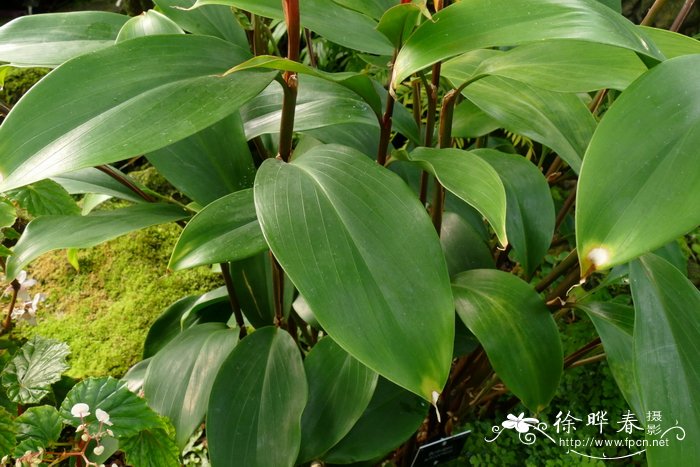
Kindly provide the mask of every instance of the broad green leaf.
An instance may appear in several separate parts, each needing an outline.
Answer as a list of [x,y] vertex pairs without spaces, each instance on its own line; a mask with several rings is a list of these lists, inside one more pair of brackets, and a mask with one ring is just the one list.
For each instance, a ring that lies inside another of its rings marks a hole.
[[303,410],[307,400],[307,383],[299,350],[291,337],[287,332],[274,327],[263,327],[242,340],[224,362],[215,380],[209,400],[206,428],[210,458],[213,464],[228,465],[234,458],[238,464],[252,467],[279,466],[292,466],[297,458],[301,436],[300,424]]
[[[630,282],[635,309],[634,342],[634,369],[641,398],[643,414],[652,411],[660,411],[663,418],[661,427],[668,432],[654,436],[647,432],[647,439],[669,438],[668,445],[659,447],[651,445],[647,448],[647,458],[650,465],[690,465],[700,458],[700,406],[700,368],[697,362],[697,357],[700,351],[700,291],[672,265],[660,257],[649,254],[630,264]],[[672,429],[675,424],[681,428]]]
[[[336,83],[309,75],[300,75],[297,102],[295,113],[294,127],[295,131],[305,131],[319,128],[323,128],[336,124],[349,124],[371,126],[373,130],[362,129],[363,132],[374,131],[379,135],[379,126],[376,115],[370,106],[354,92]],[[262,134],[279,132],[280,126],[283,92],[279,83],[273,82],[262,92],[241,108],[241,113],[247,138],[251,139]],[[237,72],[229,76],[237,76]]]
[[[364,52],[380,55],[391,55],[393,50],[391,44],[381,33],[376,30],[377,22],[361,13],[348,9],[333,1],[327,0],[305,0],[300,3],[300,17],[302,25],[329,40],[345,47]],[[195,7],[214,4],[234,6],[258,15],[278,19],[283,19],[282,3],[276,0],[197,0]]]
[[142,430],[158,428],[163,426],[159,416],[149,408],[144,400],[128,390],[125,383],[110,377],[103,377],[99,378],[89,378],[78,383],[68,393],[60,408],[60,414],[64,422],[76,427],[81,423],[81,419],[72,415],[71,410],[75,404],[83,403],[88,405],[90,414],[83,420],[95,426],[99,424],[95,415],[98,408],[108,413],[112,424],[110,428],[118,438],[137,435]]
[[419,6],[410,3],[396,5],[384,12],[377,26],[377,30],[386,36],[396,48],[400,48],[402,43],[408,38],[416,25],[421,14]]
[[477,231],[463,218],[457,214],[445,211],[443,215],[441,229],[440,240],[446,260],[449,273],[451,277],[461,272],[472,269],[478,269],[495,268],[495,263],[488,245]]
[[14,248],[15,253],[8,262],[6,274],[8,279],[16,276],[23,267],[42,254],[57,249],[90,247],[132,231],[163,223],[176,221],[187,217],[186,212],[174,205],[147,203],[109,211],[97,211],[85,216],[42,216],[30,222]]
[[177,270],[202,265],[241,260],[267,250],[268,248],[259,226],[256,215],[252,189],[246,189],[226,196],[208,205],[193,217],[182,232],[173,250],[168,267]]
[[38,452],[40,448],[48,448],[50,444],[58,441],[63,426],[59,412],[52,406],[45,405],[29,408],[15,420],[17,431],[17,445],[14,451],[14,457],[22,457],[26,451]]
[[353,358],[329,338],[323,338],[308,354],[304,362],[309,389],[309,399],[302,416],[301,426],[302,432],[301,448],[298,461],[306,461],[317,458],[334,446],[349,432],[361,416],[369,404],[376,387],[378,375]]
[[[270,252],[267,250],[257,255],[238,261],[230,263],[230,270],[235,289],[244,317],[256,328],[274,324],[275,308],[274,302]],[[294,287],[287,279],[284,286],[285,298],[285,313],[290,308]]]
[[13,452],[16,442],[16,426],[12,417],[8,411],[3,407],[0,406],[0,458],[11,455]]
[[195,0],[154,0],[154,3],[158,6],[162,13],[173,20],[182,28],[192,33],[217,37],[228,41],[244,49],[249,47],[245,31],[236,19],[230,7],[219,5],[203,6],[193,10],[183,10],[194,5]]
[[[81,201],[81,215],[85,216],[89,214],[98,207],[104,203],[113,198],[108,195],[92,193],[87,193]],[[77,249],[72,249],[72,250],[77,252]]]
[[187,138],[148,154],[147,158],[170,183],[183,193],[201,205],[206,205],[224,196],[239,190],[252,187],[255,169],[238,112],[234,112],[219,122]]
[[48,75],[33,87],[13,109],[0,128],[0,152],[4,153],[0,165],[0,174],[3,178],[0,190],[4,191],[68,171],[112,162],[158,149],[198,132],[231,114],[241,105],[264,89],[273,77],[271,72],[248,71],[227,76],[221,76],[227,69],[249,57],[248,52],[217,38],[192,35],[173,35],[136,38],[73,60]]
[[376,115],[380,115],[382,111],[380,99],[373,86],[372,81],[366,74],[347,72],[330,73],[321,71],[298,62],[279,57],[266,55],[253,57],[253,58],[230,69],[227,74],[251,69],[262,68],[295,72],[301,74],[308,75],[338,84],[351,90],[364,99],[365,102],[372,108]]
[[622,8],[621,4],[621,0],[596,0],[601,3],[605,5],[610,8],[614,11],[618,13],[621,13]]
[[[143,202],[143,199],[121,183],[105,173],[95,168],[86,168],[71,172],[62,174],[51,179],[60,185],[71,194],[101,194],[126,200],[136,202]],[[118,173],[143,191],[148,190],[127,175],[122,173],[112,166],[111,169]]]
[[387,10],[397,3],[395,0],[331,0],[334,2],[344,7],[364,14],[376,19],[380,19],[385,12]]
[[20,207],[24,209],[33,216],[58,215],[80,215],[80,209],[74,200],[63,187],[54,181],[50,180],[42,180],[18,189],[6,192],[5,195],[17,201]]
[[700,40],[673,32],[667,30],[642,26],[638,26],[648,37],[650,37],[657,46],[667,58],[674,58],[678,56],[690,54],[696,54],[700,53]]
[[0,228],[10,227],[14,224],[17,217],[16,214],[16,209],[12,203],[8,199],[4,198],[0,198]]
[[586,154],[577,189],[576,218],[577,247],[583,273],[625,263],[682,235],[700,224],[700,204],[688,201],[700,198],[700,87],[688,85],[700,81],[700,55],[689,55],[668,60],[655,67],[630,86],[614,103],[600,122]]
[[180,450],[167,431],[162,428],[144,430],[133,436],[125,439],[120,440],[119,448],[125,453],[127,462],[131,465],[142,467],[178,467],[182,465],[180,459]]
[[117,43],[139,37],[154,35],[184,34],[184,31],[173,21],[161,13],[155,10],[148,10],[137,16],[131,18],[123,25],[118,34],[116,40]]
[[555,225],[555,216],[554,205],[546,179],[536,166],[520,155],[509,154],[489,149],[476,149],[473,153],[488,163],[496,170],[505,188],[507,201],[506,228],[509,241],[513,248],[513,254],[527,274],[531,274],[543,259],[551,243]]
[[491,117],[469,100],[466,99],[457,105],[454,110],[452,126],[452,133],[453,137],[473,138],[485,135],[500,127],[502,125]]
[[608,302],[593,302],[576,305],[578,308],[586,312],[596,328],[604,347],[607,361],[613,376],[619,388],[629,405],[640,417],[645,415],[641,402],[634,371],[634,345],[632,336],[634,323],[634,308],[624,305]]
[[143,387],[149,406],[171,421],[176,431],[176,444],[182,448],[202,421],[206,412],[210,391],[221,364],[238,342],[238,330],[228,328],[222,323],[207,323],[187,329],[177,336],[155,355],[149,364]]
[[39,403],[51,390],[51,384],[60,380],[61,374],[69,368],[66,362],[66,358],[70,352],[68,345],[59,341],[38,336],[34,336],[21,347],[19,351],[5,367],[0,375],[0,380],[9,398],[14,402],[24,405]]
[[158,318],[151,327],[145,339],[143,357],[145,359],[154,356],[169,342],[183,331],[196,325],[208,322],[227,323],[232,313],[225,286],[212,291],[199,295],[188,296],[178,300],[167,308]]
[[501,244],[505,246],[508,242],[506,230],[506,192],[499,176],[492,166],[481,158],[467,151],[449,148],[445,149],[423,148],[416,148],[409,156],[409,160],[417,163],[436,177],[445,188],[476,209],[485,217],[493,228]]
[[323,456],[323,460],[331,463],[344,464],[372,460],[387,454],[409,438],[420,426],[428,411],[428,404],[413,394],[380,377],[375,392],[367,409],[349,433],[339,443]]
[[55,67],[72,58],[113,45],[119,31],[130,17],[108,12],[86,11],[83,12],[58,13],[24,16],[11,21],[0,28],[0,61],[9,62],[16,66],[37,67]]
[[127,372],[120,380],[126,383],[127,387],[130,391],[138,394],[142,389],[144,380],[151,358],[147,358],[142,360],[131,367]]
[[513,275],[499,270],[472,270],[459,275],[453,279],[453,290],[457,312],[460,317],[481,343],[495,371],[508,388],[533,412],[539,412],[550,402],[557,388],[563,369],[563,357],[559,332],[552,316],[540,297],[529,285]]
[[396,176],[362,154],[343,146],[327,145],[315,147],[288,164],[268,158],[258,171],[254,189],[256,209],[263,232],[271,249],[326,331],[336,342],[358,360],[387,378],[431,401],[443,388],[449,370],[454,329],[452,297],[449,288],[449,277],[438,239],[425,211],[409,188]]
[[395,87],[411,74],[436,62],[471,50],[495,46],[511,46],[548,39],[574,39],[610,45],[632,50],[659,62],[665,58],[645,35],[630,22],[610,9],[594,0],[541,0],[536,3],[526,0],[495,1],[491,0],[474,0],[456,3],[433,15],[433,20],[424,22],[408,40],[398,55],[394,68],[393,87]]
[[516,80],[541,88],[559,92],[586,92],[606,88],[622,90],[648,69],[633,51],[603,44],[573,40],[549,40],[520,46],[486,60],[477,68],[474,75],[496,75]]

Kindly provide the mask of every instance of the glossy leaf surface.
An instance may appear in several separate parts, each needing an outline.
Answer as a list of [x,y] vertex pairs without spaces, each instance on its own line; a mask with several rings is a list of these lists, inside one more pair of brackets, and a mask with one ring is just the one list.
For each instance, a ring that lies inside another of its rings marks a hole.
[[[660,257],[649,254],[630,264],[630,281],[635,308],[634,345],[635,374],[641,397],[643,414],[649,411],[661,411],[663,418],[663,429],[669,429],[664,436],[647,434],[647,439],[669,437],[668,446],[650,446],[647,450],[647,457],[650,465],[682,465],[695,462],[700,456],[700,445],[696,442],[700,437],[700,393],[697,389],[700,385],[700,368],[697,363],[697,357],[700,352],[700,291],[672,265]],[[670,429],[676,424],[683,429]]]
[[[71,194],[87,194],[91,193],[108,195],[117,198],[135,202],[143,202],[144,200],[122,184],[107,174],[95,168],[86,168],[71,172],[62,174],[51,179],[60,185]],[[113,167],[109,168],[124,177],[142,190],[146,189],[127,175],[120,172]]]
[[210,204],[200,211],[186,226],[172,252],[169,267],[176,270],[202,265],[241,260],[267,250],[268,248],[257,220],[253,198],[253,189],[246,189],[226,196]]
[[166,16],[155,10],[148,10],[137,16],[130,18],[121,29],[116,39],[117,43],[126,40],[152,35],[184,34],[184,31],[174,22]]
[[57,69],[33,87],[7,117],[0,128],[0,151],[4,154],[0,164],[1,190],[10,189],[65,172],[112,162],[161,148],[195,133],[226,117],[264,88],[274,76],[269,72],[248,71],[223,77],[222,73],[235,64],[249,58],[247,52],[222,40],[206,36],[177,35],[173,36],[149,36],[126,41],[101,51],[78,58]]
[[563,368],[563,357],[558,328],[543,301],[529,285],[511,274],[497,270],[474,270],[465,272],[454,278],[453,287],[457,312],[460,317],[481,343],[495,371],[508,388],[534,413],[547,406],[556,391]]
[[119,31],[129,17],[112,12],[81,12],[58,13],[23,16],[4,25],[0,30],[0,61],[9,62],[17,66],[55,67],[72,58],[113,45]]
[[209,5],[194,9],[185,9],[194,6],[195,0],[154,0],[154,2],[164,14],[188,32],[217,37],[228,41],[246,50],[249,46],[244,29],[237,21],[231,8],[223,5]]
[[604,269],[621,264],[664,245],[700,224],[700,204],[688,201],[700,199],[700,87],[687,85],[700,81],[700,55],[689,55],[668,60],[656,66],[629,87],[615,102],[602,119],[587,151],[577,189],[576,220],[577,246],[581,260],[581,271],[585,273],[592,269]]
[[170,437],[168,432],[162,428],[142,430],[137,435],[121,440],[119,447],[125,453],[127,462],[131,465],[137,465],[143,467],[177,467],[182,465],[180,459],[180,450]]
[[212,385],[221,365],[238,341],[238,331],[227,328],[224,324],[208,323],[185,330],[154,356],[149,365],[143,387],[146,399],[151,407],[162,415],[167,416],[176,429],[176,445],[183,447],[204,418]]
[[17,440],[18,444],[15,448],[15,457],[21,457],[28,451],[37,452],[41,448],[47,449],[51,443],[58,441],[62,428],[61,418],[58,412],[53,406],[43,405],[44,406],[32,407],[28,409],[16,419],[17,429]]
[[411,74],[440,60],[476,49],[497,46],[511,46],[548,39],[576,39],[622,47],[659,60],[664,58],[643,33],[620,15],[594,0],[544,0],[534,3],[528,0],[511,0],[507,2],[495,0],[475,0],[456,3],[433,15],[433,21],[425,21],[409,39],[397,57],[394,73],[394,87]]
[[[315,147],[288,164],[269,158],[259,169],[254,188],[256,208],[261,227],[271,249],[328,334],[350,354],[375,371],[429,400],[442,390],[450,366],[452,341],[454,332],[453,307],[447,270],[438,239],[425,211],[408,187],[396,176],[356,151],[341,146],[328,145]],[[399,237],[391,232],[403,232]]]
[[94,212],[86,216],[43,216],[30,222],[14,249],[15,254],[7,261],[7,278],[14,277],[24,266],[42,254],[55,249],[72,248],[86,248],[117,237],[132,231],[163,223],[176,221],[184,218],[188,215],[178,206],[150,203],[135,205],[115,210]]
[[456,213],[445,211],[443,215],[440,240],[445,256],[450,276],[453,276],[461,272],[472,269],[482,269],[495,268],[495,263],[488,245],[476,229],[472,227],[470,223]]
[[417,148],[409,155],[409,159],[420,164],[424,169],[435,175],[444,187],[480,212],[489,222],[495,231],[500,243],[505,246],[508,242],[506,227],[506,194],[505,189],[497,172],[486,162],[481,158],[467,151],[456,149]]
[[301,448],[298,460],[303,461],[317,458],[341,440],[352,428],[370,403],[377,381],[378,375],[352,357],[329,338],[324,338],[311,349],[304,362],[309,389],[309,399],[303,413],[301,422],[302,434]]
[[273,466],[292,466],[297,458],[301,436],[300,424],[303,410],[307,400],[307,383],[299,351],[288,332],[272,327],[264,327],[243,339],[224,362],[214,383],[210,398],[206,426],[211,463],[226,465],[234,458],[242,465],[254,467]]
[[8,411],[3,407],[0,406],[0,455],[5,456],[11,455],[16,443],[16,426],[12,417]]

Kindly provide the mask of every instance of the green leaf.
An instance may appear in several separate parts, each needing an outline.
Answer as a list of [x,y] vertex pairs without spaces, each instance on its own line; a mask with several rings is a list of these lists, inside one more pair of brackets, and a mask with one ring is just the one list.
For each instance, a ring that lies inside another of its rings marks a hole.
[[[93,168],[87,168],[76,171],[62,174],[51,179],[59,184],[70,194],[101,194],[139,203],[144,202],[142,198],[113,178],[100,170]],[[142,190],[148,190],[127,175],[122,173],[112,166],[110,169],[116,172]]]
[[578,304],[576,307],[586,312],[593,323],[600,337],[605,350],[606,358],[612,374],[619,388],[629,405],[640,417],[645,415],[642,406],[634,372],[634,345],[632,335],[633,331],[635,310],[631,307],[610,302],[591,302],[593,303]]
[[0,375],[0,380],[8,396],[12,401],[25,405],[39,403],[51,390],[51,384],[61,379],[61,374],[69,368],[66,362],[66,358],[70,352],[68,345],[59,341],[38,336],[34,336],[28,342],[23,345],[19,351],[5,367]]
[[201,205],[206,205],[224,196],[239,190],[252,187],[255,169],[238,112],[234,112],[219,122],[187,138],[148,154],[147,158],[166,179],[183,193]]
[[184,297],[171,305],[161,314],[151,327],[145,339],[143,356],[144,360],[155,355],[169,342],[177,336],[184,330],[201,323],[210,322],[226,323],[232,313],[225,286],[203,294]]
[[17,433],[17,445],[14,450],[14,457],[22,457],[26,451],[38,452],[40,448],[48,448],[50,444],[58,441],[63,425],[59,414],[55,407],[44,405],[43,406],[33,407],[28,409],[16,419]]
[[308,402],[304,410],[301,423],[302,435],[301,448],[298,459],[302,462],[317,458],[339,442],[352,428],[368,406],[376,387],[378,375],[353,358],[329,338],[323,338],[308,354],[304,362],[309,389]]
[[562,348],[558,329],[549,311],[539,296],[529,285],[513,275],[499,270],[472,270],[454,277],[453,290],[457,312],[460,317],[481,343],[495,371],[508,388],[533,412],[539,412],[550,402],[557,388],[563,369]]
[[[343,146],[328,145],[315,147],[288,164],[272,159],[265,161],[258,172],[254,188],[256,209],[263,232],[271,249],[328,334],[351,355],[372,369],[430,401],[444,386],[450,365],[452,341],[454,333],[453,306],[447,270],[437,236],[424,209],[403,181],[362,154]],[[430,320],[425,316],[426,310],[430,310]]]
[[377,30],[386,36],[396,48],[400,48],[402,43],[408,38],[418,22],[421,12],[419,6],[410,3],[393,6],[383,14],[377,26]]
[[170,18],[188,32],[217,37],[228,41],[245,49],[249,47],[245,31],[236,19],[230,7],[219,5],[203,6],[193,10],[182,10],[194,6],[195,0],[153,0],[163,14]]
[[454,4],[433,15],[433,20],[424,22],[409,39],[399,53],[395,62],[393,84],[394,88],[411,74],[441,60],[472,50],[496,46],[511,46],[548,39],[574,39],[611,45],[632,50],[660,62],[664,57],[647,37],[630,22],[610,9],[594,0],[543,0],[534,4],[528,0],[513,0],[506,2],[495,2],[488,0],[474,0]]
[[451,277],[461,272],[472,269],[478,269],[495,268],[495,263],[489,247],[478,232],[463,218],[457,214],[445,211],[443,215],[440,240],[445,256],[449,273]]
[[126,16],[107,12],[88,11],[82,12],[58,13],[23,16],[4,25],[0,30],[0,61],[9,62],[16,66],[35,67],[55,67],[72,58],[113,45],[119,30],[129,18]]
[[520,46],[486,60],[477,68],[474,75],[496,75],[512,79],[545,89],[560,92],[586,92],[606,88],[622,90],[648,69],[633,51],[603,44],[573,40],[549,40]]
[[[668,445],[659,447],[651,444],[647,449],[647,458],[650,465],[690,465],[700,458],[700,406],[700,368],[697,363],[697,357],[700,350],[700,291],[671,264],[656,255],[645,255],[630,265],[630,281],[635,308],[634,345],[635,374],[641,395],[643,414],[649,411],[660,411],[663,417],[662,428],[669,433],[655,436],[647,433],[647,439],[669,438]],[[681,426],[682,430],[670,428],[675,425]]]
[[687,201],[700,198],[700,88],[687,84],[700,81],[700,55],[689,55],[668,60],[655,67],[630,86],[614,103],[600,122],[586,154],[577,189],[576,218],[577,247],[583,274],[592,269],[605,269],[628,261],[655,249],[684,234],[700,224],[699,204]]
[[210,395],[206,427],[210,457],[213,464],[228,465],[234,458],[238,464],[253,467],[280,466],[292,466],[298,454],[301,435],[300,424],[303,410],[307,400],[307,384],[303,366],[298,348],[288,333],[275,327],[264,327],[243,339],[224,362],[215,381]]
[[4,198],[0,198],[0,228],[10,227],[14,224],[17,217],[16,214],[16,210],[13,204],[9,200]]
[[68,393],[60,408],[60,414],[65,422],[76,427],[81,423],[81,419],[72,415],[71,410],[75,404],[83,403],[88,405],[90,414],[83,418],[85,422],[95,426],[99,425],[95,415],[98,408],[108,413],[112,424],[110,428],[118,438],[137,435],[142,430],[160,428],[162,423],[158,415],[149,408],[144,400],[128,390],[125,383],[110,377],[103,377],[99,378],[89,378],[78,383]]
[[[266,250],[258,255],[238,261],[230,263],[230,270],[235,290],[244,316],[255,328],[273,325],[275,314],[270,252]],[[285,310],[289,309],[287,302],[287,294],[295,288],[286,278],[284,290],[285,294]]]
[[119,32],[116,39],[117,43],[139,37],[153,35],[184,34],[184,31],[174,22],[166,16],[155,10],[148,10],[137,16],[130,18],[123,26]]
[[0,458],[2,457],[11,455],[16,443],[16,426],[11,415],[5,408],[0,406]]
[[136,205],[109,211],[97,211],[85,216],[43,216],[30,222],[14,248],[15,253],[7,263],[7,279],[14,278],[24,266],[39,256],[49,251],[68,248],[87,248],[135,230],[163,223],[176,221],[184,218],[188,215],[179,207],[172,205],[150,203]]
[[653,27],[638,26],[648,37],[650,37],[657,46],[667,58],[674,58],[678,56],[690,54],[696,54],[700,53],[700,43],[697,39],[663,29],[651,28]]
[[222,323],[207,323],[187,329],[177,336],[155,355],[149,364],[143,387],[146,399],[151,407],[162,415],[167,416],[176,429],[176,444],[182,448],[202,421],[206,412],[210,391],[221,364],[238,342],[238,330],[228,328]]
[[454,112],[452,126],[452,137],[474,138],[485,135],[500,127],[500,123],[491,117],[469,100],[466,99],[455,107]]
[[[393,51],[391,44],[383,35],[376,30],[377,22],[361,13],[348,9],[333,1],[325,0],[304,0],[300,5],[300,17],[302,25],[329,40],[338,44],[358,51],[381,55],[391,55]],[[282,4],[276,0],[197,0],[195,7],[214,4],[233,6],[258,15],[278,19],[284,19]]]
[[174,270],[183,269],[201,265],[241,260],[255,255],[268,249],[257,219],[253,197],[253,189],[246,189],[226,196],[208,205],[193,217],[182,232],[173,250],[168,267]]
[[380,19],[384,12],[396,4],[395,0],[331,0],[341,5],[346,8],[362,13],[376,19]]
[[547,252],[553,236],[555,224],[555,211],[548,183],[538,168],[524,157],[488,149],[479,149],[472,152],[492,166],[500,177],[505,188],[507,205],[506,228],[508,238],[513,248],[513,254],[527,274],[532,274]]
[[6,192],[5,195],[15,200],[19,205],[33,216],[58,215],[80,215],[80,209],[74,200],[63,187],[54,181],[50,180],[42,180],[18,189]]
[[345,438],[323,456],[324,460],[330,463],[346,464],[364,461],[373,460],[388,453],[405,441],[419,428],[428,411],[428,404],[413,394],[380,377],[374,394],[366,411]]
[[125,453],[127,462],[131,465],[142,467],[178,467],[182,465],[180,459],[180,450],[167,431],[161,428],[142,430],[137,435],[121,440],[119,447]]
[[486,218],[495,231],[500,243],[505,246],[508,242],[506,230],[506,194],[505,189],[497,172],[486,162],[481,158],[467,151],[449,148],[445,149],[423,148],[416,148],[409,156],[409,160],[417,163],[436,177],[445,188],[476,209]]
[[234,112],[242,104],[260,92],[273,79],[273,73],[249,71],[222,77],[227,68],[250,57],[248,52],[217,38],[192,35],[173,35],[136,38],[73,60],[48,75],[33,87],[14,108],[0,127],[0,150],[3,154],[0,170],[4,180],[0,186],[3,191],[68,171],[112,162],[158,149],[202,130]]

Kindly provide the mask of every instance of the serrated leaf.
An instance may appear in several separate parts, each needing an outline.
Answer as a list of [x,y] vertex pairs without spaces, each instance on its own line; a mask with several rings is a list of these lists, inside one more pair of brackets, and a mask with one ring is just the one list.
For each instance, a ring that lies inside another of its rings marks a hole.
[[[454,331],[453,306],[447,270],[438,239],[425,211],[409,188],[395,175],[379,166],[362,154],[345,147],[326,145],[314,147],[288,164],[268,158],[259,169],[254,187],[256,208],[263,232],[271,249],[328,334],[351,355],[375,371],[429,400],[442,390],[449,369]],[[428,321],[424,310],[431,310]],[[403,232],[399,237],[389,232]]]
[[162,415],[167,416],[176,430],[176,444],[181,448],[185,445],[204,417],[213,383],[221,365],[238,342],[238,329],[228,329],[224,324],[214,323],[207,323],[187,329],[177,336],[155,355],[149,364],[143,387],[146,399],[151,407]]
[[12,417],[10,414],[4,407],[0,406],[0,458],[2,457],[11,455],[16,443],[16,426]]
[[55,249],[76,248],[87,248],[135,230],[163,223],[176,221],[187,217],[187,213],[177,206],[152,203],[145,203],[115,210],[93,212],[85,216],[45,216],[35,219],[27,225],[26,229],[14,248],[15,253],[8,262],[6,274],[8,279],[15,277],[24,266],[42,254]]
[[209,400],[206,428],[210,458],[213,464],[227,465],[233,458],[241,465],[253,467],[280,466],[292,466],[298,454],[301,435],[300,423],[303,409],[307,400],[307,383],[299,350],[287,332],[274,327],[266,327],[257,330],[242,340],[224,362],[215,380]]
[[134,436],[120,440],[119,448],[125,453],[127,462],[131,465],[142,467],[177,467],[181,466],[180,455],[180,450],[167,431],[161,428],[143,430]]
[[142,36],[75,59],[49,74],[32,88],[13,109],[0,128],[0,150],[4,154],[0,164],[0,174],[3,178],[0,189],[4,191],[69,171],[109,163],[156,150],[198,132],[236,111],[241,105],[264,89],[274,76],[272,72],[247,71],[226,76],[221,76],[228,68],[249,58],[248,52],[220,39],[196,35]]
[[57,13],[23,16],[4,25],[0,30],[0,61],[9,62],[17,66],[54,67],[74,57],[108,47],[114,44],[118,31],[128,19],[128,16],[107,12],[81,12]]
[[17,433],[17,440],[18,444],[14,451],[14,457],[21,457],[28,450],[36,453],[40,448],[48,448],[50,444],[56,442],[59,438],[63,425],[58,411],[52,406],[43,405],[38,407],[32,407],[28,409],[16,419]]
[[338,443],[352,428],[368,406],[376,387],[378,375],[353,358],[329,338],[324,338],[311,349],[304,362],[304,366],[309,387],[309,399],[303,413],[301,424],[302,434],[301,447],[298,459],[301,462],[317,458]]
[[688,201],[700,198],[700,87],[687,85],[700,81],[700,54],[670,59],[656,66],[633,83],[615,102],[606,113],[598,126],[586,154],[577,188],[576,209],[576,237],[582,273],[590,273],[592,269],[604,269],[627,262],[647,252],[652,251],[677,238],[700,224],[700,204]]
[[145,401],[127,389],[126,384],[109,376],[100,378],[89,378],[78,383],[68,393],[60,408],[60,415],[66,423],[76,427],[81,423],[81,419],[73,416],[71,410],[75,404],[82,403],[89,405],[90,416],[84,417],[84,421],[95,426],[99,424],[95,416],[96,410],[101,409],[109,414],[109,420],[113,423],[110,428],[118,438],[137,435],[141,430],[154,429],[162,427],[162,423],[158,415],[148,407]]
[[230,194],[208,205],[193,217],[182,232],[173,250],[168,267],[174,270],[178,270],[202,265],[241,260],[255,255],[268,249],[257,219],[253,197],[253,189],[247,189]]
[[25,405],[39,403],[51,390],[51,384],[61,379],[61,374],[69,368],[66,362],[66,358],[70,352],[68,345],[59,341],[38,336],[34,336],[21,347],[19,351],[5,367],[0,376],[0,380],[7,393],[8,397],[13,401]]
[[5,195],[16,201],[24,209],[31,215],[35,217],[49,215],[80,215],[80,210],[75,201],[61,185],[51,180],[42,180],[18,189],[6,192]]
[[[630,264],[630,282],[635,309],[634,338],[634,369],[641,400],[643,415],[650,411],[659,411],[662,415],[663,438],[669,438],[668,445],[654,446],[652,440],[662,437],[646,432],[646,438],[650,444],[647,450],[648,464],[661,466],[693,464],[700,456],[700,404],[700,368],[697,363],[697,356],[700,351],[700,291],[670,263],[658,256],[649,254]],[[675,425],[681,428],[671,429]]]
[[549,311],[537,293],[526,283],[514,275],[498,270],[473,270],[462,273],[453,279],[453,288],[457,313],[481,343],[496,373],[511,391],[533,412],[538,412],[549,404],[557,388],[563,369],[562,348],[558,329]]

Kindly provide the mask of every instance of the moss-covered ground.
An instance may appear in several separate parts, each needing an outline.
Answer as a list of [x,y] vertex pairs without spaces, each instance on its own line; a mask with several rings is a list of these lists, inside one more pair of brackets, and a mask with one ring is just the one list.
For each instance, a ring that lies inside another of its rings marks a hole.
[[140,359],[145,337],[151,324],[167,306],[181,297],[204,292],[222,285],[218,276],[205,267],[185,271],[169,272],[166,268],[169,255],[180,230],[178,226],[172,224],[158,226],[124,236],[105,244],[77,252],[80,270],[76,271],[69,263],[65,251],[56,251],[42,256],[29,266],[28,271],[38,282],[30,291],[48,294],[37,315],[38,327],[22,326],[17,330],[27,337],[34,334],[66,341],[71,348],[69,375],[75,377],[110,375],[119,376]]

